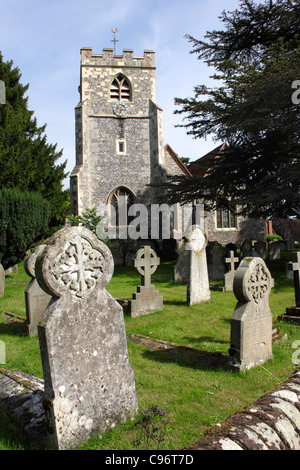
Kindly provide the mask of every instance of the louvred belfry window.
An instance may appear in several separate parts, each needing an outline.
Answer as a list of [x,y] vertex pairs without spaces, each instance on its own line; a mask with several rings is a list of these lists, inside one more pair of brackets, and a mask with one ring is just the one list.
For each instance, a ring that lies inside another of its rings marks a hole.
[[115,77],[111,85],[110,90],[110,98],[114,100],[123,101],[130,101],[131,99],[131,89],[130,84],[127,78],[120,74],[119,75]]

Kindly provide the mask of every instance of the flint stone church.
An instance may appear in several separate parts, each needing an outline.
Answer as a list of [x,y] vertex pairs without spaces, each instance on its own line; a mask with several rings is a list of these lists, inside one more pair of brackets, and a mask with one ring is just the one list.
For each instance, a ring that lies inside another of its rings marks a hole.
[[[163,111],[156,102],[155,73],[155,53],[147,49],[142,57],[134,56],[133,50],[125,49],[122,55],[115,55],[112,48],[103,49],[102,54],[94,54],[91,47],[81,48],[80,87],[79,85],[80,101],[75,110],[76,158],[76,164],[70,176],[71,209],[73,214],[81,214],[88,208],[98,208],[104,205],[112,205],[116,211],[116,226],[119,222],[120,199],[125,198],[128,207],[135,203],[146,205],[159,204],[159,183],[165,182],[169,175],[184,175],[188,178],[201,174],[216,155],[223,150],[221,146],[186,167],[169,145],[164,144],[163,123]],[[265,222],[260,220],[249,220],[221,210],[205,213],[205,226],[208,242],[218,242],[224,246],[234,242],[237,246],[244,240],[265,241]]]

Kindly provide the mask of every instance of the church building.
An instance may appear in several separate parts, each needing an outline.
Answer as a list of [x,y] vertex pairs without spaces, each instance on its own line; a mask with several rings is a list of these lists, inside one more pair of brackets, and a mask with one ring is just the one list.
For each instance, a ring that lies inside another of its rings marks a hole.
[[[163,111],[156,102],[156,81],[155,55],[153,51],[147,49],[142,56],[135,56],[132,49],[123,50],[123,55],[115,55],[113,49],[107,48],[103,49],[102,54],[94,54],[91,47],[81,48],[80,83],[79,89],[80,100],[75,109],[76,164],[70,176],[71,209],[73,214],[81,215],[87,208],[98,208],[103,205],[114,207],[116,215],[115,226],[128,225],[127,210],[133,204],[138,203],[149,207],[153,204],[161,204],[158,195],[158,186],[170,175],[196,176],[212,162],[221,147],[204,157],[186,167],[169,145],[164,145],[163,122]],[[206,214],[206,227],[208,240],[227,245],[231,243],[239,244],[243,239],[265,240],[265,224],[250,222],[222,211]],[[126,201],[125,215],[121,216],[124,211],[121,201]]]

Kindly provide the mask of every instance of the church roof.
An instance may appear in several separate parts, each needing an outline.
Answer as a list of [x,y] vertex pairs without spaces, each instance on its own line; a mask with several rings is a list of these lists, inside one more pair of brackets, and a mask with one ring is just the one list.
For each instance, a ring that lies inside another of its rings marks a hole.
[[206,176],[207,172],[211,169],[216,159],[220,157],[226,146],[226,144],[224,143],[214,149],[202,157],[195,161],[190,163],[188,166],[188,169],[192,176],[197,177],[202,177]]
[[172,158],[179,167],[187,176],[191,177],[192,175],[186,165],[182,162],[178,156],[169,145],[170,144],[166,144],[164,148],[165,153],[167,152]]

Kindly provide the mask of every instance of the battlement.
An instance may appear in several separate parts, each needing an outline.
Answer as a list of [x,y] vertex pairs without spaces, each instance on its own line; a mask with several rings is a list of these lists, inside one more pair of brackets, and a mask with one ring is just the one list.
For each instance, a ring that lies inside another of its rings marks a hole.
[[146,68],[155,68],[154,51],[148,50],[144,50],[144,56],[134,56],[134,51],[131,49],[123,49],[123,55],[114,55],[114,50],[111,48],[103,48],[102,54],[93,54],[92,48],[88,47],[81,48],[81,65],[91,67],[104,67],[108,66],[113,67],[123,67]]

